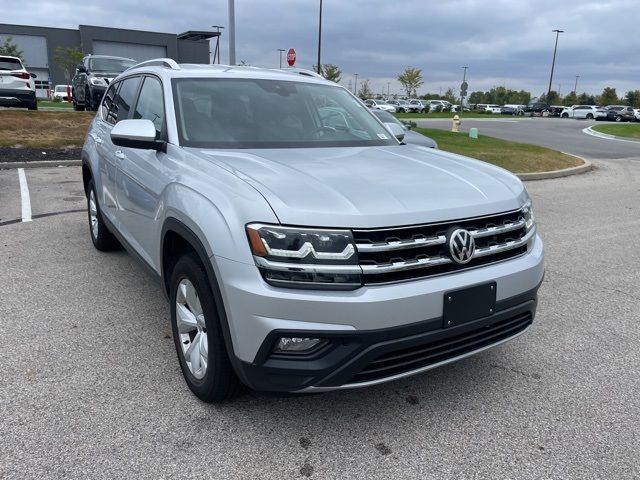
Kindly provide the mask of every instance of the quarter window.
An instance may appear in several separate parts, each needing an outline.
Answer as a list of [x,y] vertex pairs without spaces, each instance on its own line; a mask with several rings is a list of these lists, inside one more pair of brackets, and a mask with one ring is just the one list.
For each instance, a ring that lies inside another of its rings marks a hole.
[[146,77],[141,89],[133,116],[134,119],[147,119],[153,122],[159,137],[163,129],[164,119],[164,108],[162,86],[159,80],[154,77]]
[[120,82],[111,85],[107,91],[104,97],[101,108],[102,118],[107,122],[111,124],[116,124],[115,106],[115,102],[114,101],[118,87],[120,84]]
[[115,115],[116,113],[116,123],[121,120],[129,118],[129,113],[134,102],[137,91],[140,83],[141,77],[130,77],[120,82],[121,86],[116,96],[115,102],[116,106]]

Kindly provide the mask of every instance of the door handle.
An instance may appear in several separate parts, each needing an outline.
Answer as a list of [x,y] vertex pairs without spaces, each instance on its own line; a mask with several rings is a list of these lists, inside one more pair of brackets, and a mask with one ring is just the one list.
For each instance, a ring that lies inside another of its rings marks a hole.
[[126,158],[125,153],[120,150],[118,150],[114,152],[116,158],[122,160]]

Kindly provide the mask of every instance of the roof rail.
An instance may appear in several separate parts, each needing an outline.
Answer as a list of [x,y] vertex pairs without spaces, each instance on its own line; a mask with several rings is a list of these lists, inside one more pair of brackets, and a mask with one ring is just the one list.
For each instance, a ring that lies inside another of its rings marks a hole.
[[141,62],[129,68],[132,69],[144,66],[159,66],[169,68],[173,70],[179,70],[181,69],[179,65],[175,60],[168,58],[156,58],[158,59],[153,59]]
[[303,69],[292,67],[288,68],[273,69],[273,70],[281,72],[300,75],[317,78],[324,79],[324,77],[316,72],[311,70]]

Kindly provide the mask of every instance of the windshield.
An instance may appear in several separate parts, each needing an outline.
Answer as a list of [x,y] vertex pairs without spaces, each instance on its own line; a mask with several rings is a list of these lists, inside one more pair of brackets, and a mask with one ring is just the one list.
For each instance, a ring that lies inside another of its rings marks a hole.
[[132,60],[123,59],[115,58],[90,58],[89,69],[90,71],[113,72],[123,72],[129,68],[136,64],[136,62]]
[[174,101],[180,144],[187,147],[240,149],[245,148],[293,148],[347,146],[373,146],[398,145],[395,140],[384,127],[377,122],[360,102],[342,87],[290,81],[256,79],[192,78],[172,80]]
[[22,65],[20,61],[21,60],[9,58],[0,58],[0,70],[22,70]]

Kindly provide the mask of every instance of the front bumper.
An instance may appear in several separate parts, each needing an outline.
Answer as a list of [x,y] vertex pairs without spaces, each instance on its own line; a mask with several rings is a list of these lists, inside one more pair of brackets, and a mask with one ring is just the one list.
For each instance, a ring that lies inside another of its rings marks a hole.
[[7,106],[23,106],[27,107],[36,102],[36,96],[35,91],[23,89],[0,89],[0,105]]
[[[512,259],[456,273],[398,283],[363,287],[352,291],[297,290],[273,287],[265,283],[255,266],[216,256],[213,262],[217,277],[224,280],[220,286],[224,301],[236,370],[245,383],[258,390],[297,391],[312,387],[330,389],[363,386],[352,380],[373,356],[382,354],[386,348],[402,349],[414,342],[425,343],[450,338],[471,329],[483,329],[523,314],[530,314],[529,324],[535,315],[536,293],[544,273],[543,244],[536,235],[526,253]],[[442,322],[444,293],[487,282],[496,282],[496,311],[493,315],[453,328],[443,329]],[[309,356],[292,358],[270,355],[275,342],[283,334],[287,336],[311,336],[331,339],[329,346]],[[374,380],[378,383],[418,372],[411,369],[404,372],[396,372]],[[512,337],[507,336],[481,347],[486,348]],[[466,351],[446,360],[451,361],[471,353]],[[419,371],[437,366],[430,364],[417,367]]]

